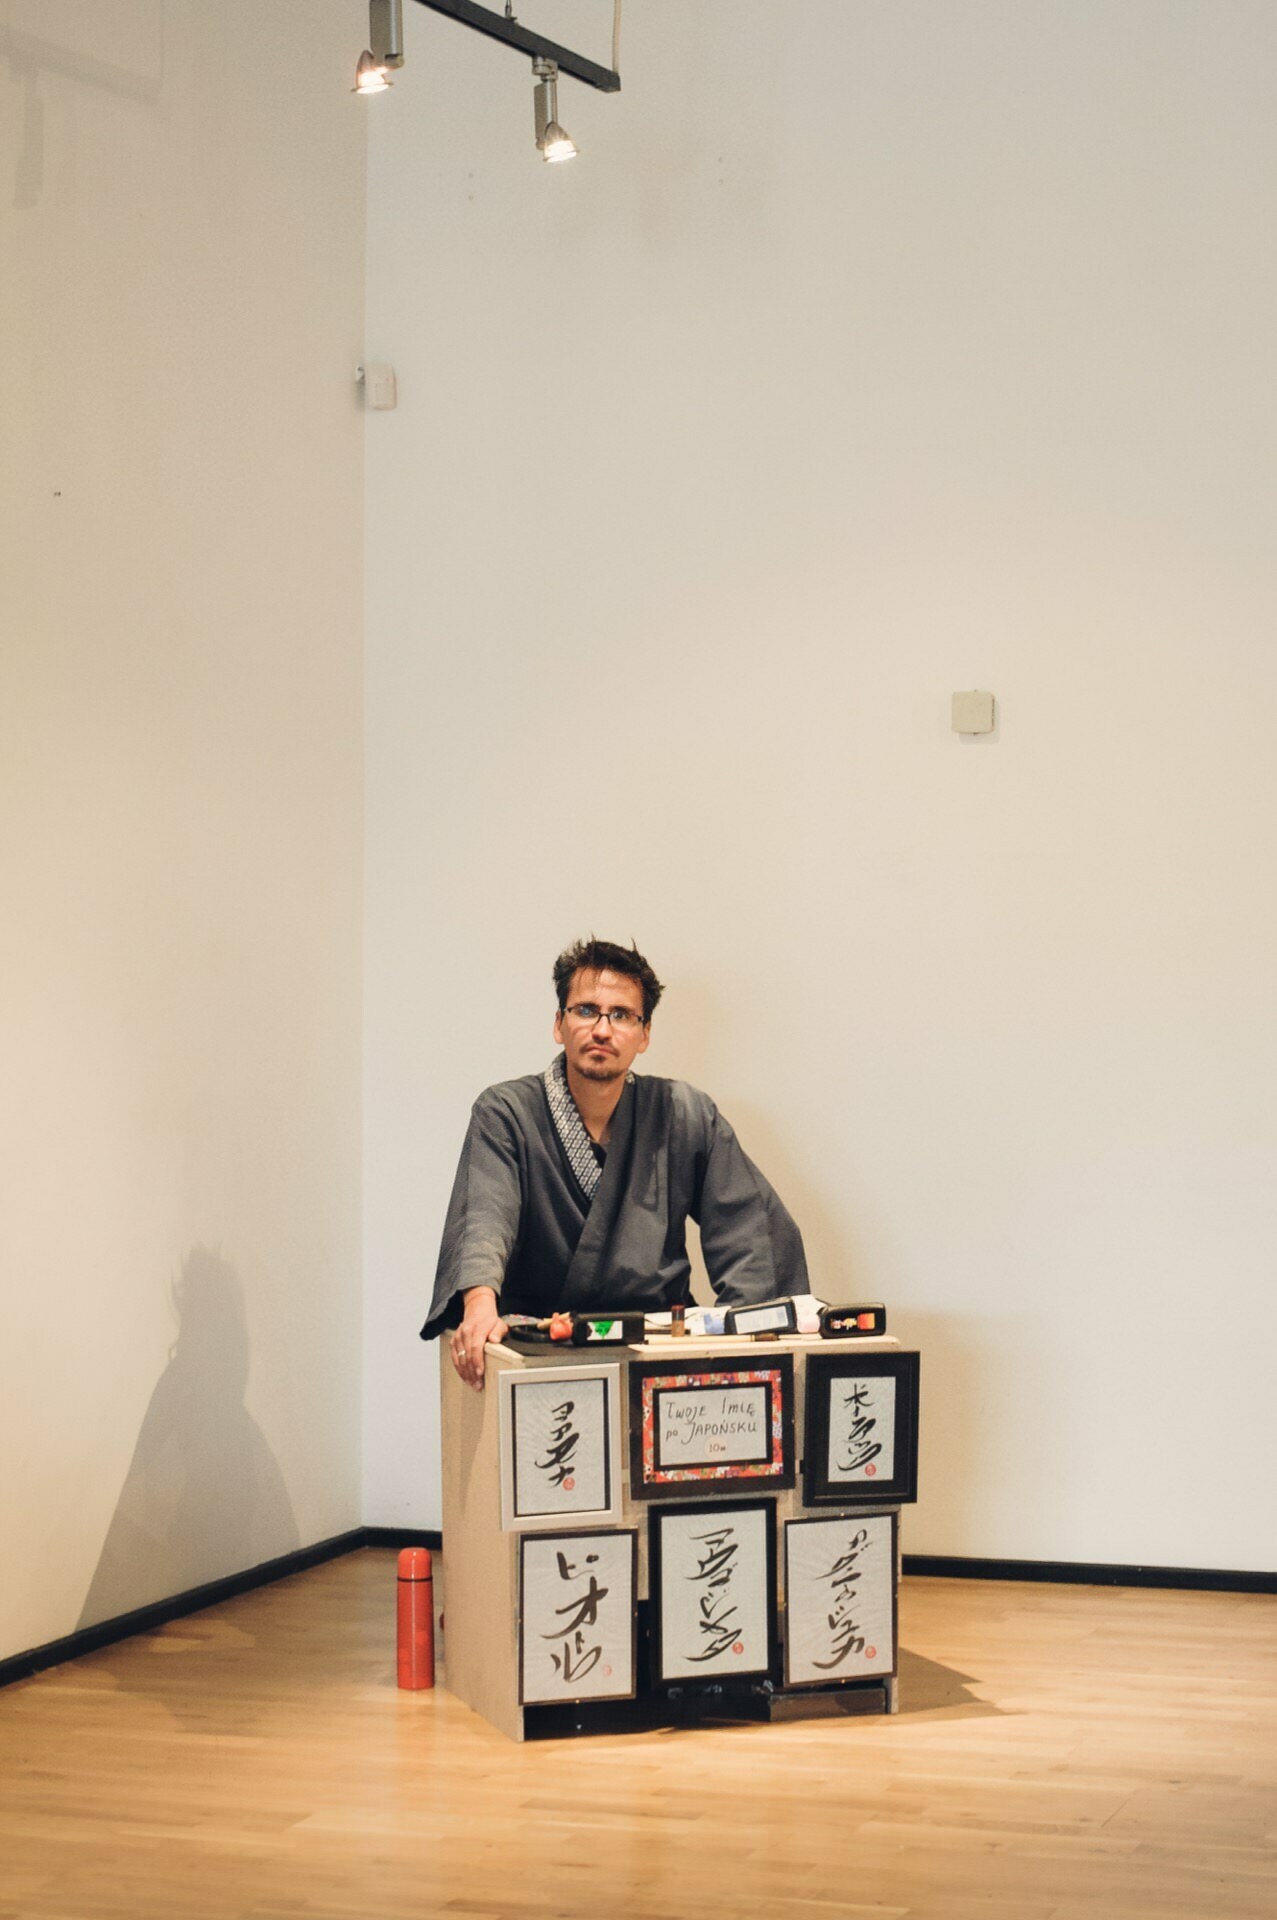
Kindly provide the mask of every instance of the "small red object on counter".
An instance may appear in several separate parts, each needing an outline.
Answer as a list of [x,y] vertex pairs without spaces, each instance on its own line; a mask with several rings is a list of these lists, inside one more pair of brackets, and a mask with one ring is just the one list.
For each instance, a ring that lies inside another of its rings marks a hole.
[[423,1548],[405,1548],[398,1556],[398,1646],[398,1685],[400,1689],[417,1690],[432,1688],[435,1684],[434,1658],[433,1583],[430,1551]]
[[556,1312],[550,1316],[549,1331],[551,1341],[571,1341],[573,1330],[572,1314]]

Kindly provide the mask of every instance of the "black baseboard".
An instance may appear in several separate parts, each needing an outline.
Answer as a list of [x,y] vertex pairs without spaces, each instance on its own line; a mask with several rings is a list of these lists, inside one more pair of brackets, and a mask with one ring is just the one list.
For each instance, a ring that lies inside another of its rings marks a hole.
[[994,1580],[1277,1594],[1277,1573],[1130,1565],[1047,1562],[904,1554],[903,1561],[904,1575],[966,1579]]
[[0,1660],[0,1687],[33,1677],[43,1671],[222,1602],[365,1547],[392,1548],[419,1546],[440,1550],[440,1532],[360,1526],[342,1534],[83,1629],[34,1649]]
[[407,1547],[423,1547],[433,1551],[442,1551],[442,1536],[438,1530],[419,1530],[366,1526],[361,1529],[362,1537],[360,1544],[369,1547],[400,1549]]
[[[40,1647],[0,1660],[0,1687],[34,1676],[40,1672],[362,1548],[399,1549],[416,1545],[441,1552],[440,1531],[364,1526],[86,1628]],[[1058,1583],[1277,1594],[1277,1573],[972,1558],[905,1554],[902,1567],[906,1576]]]

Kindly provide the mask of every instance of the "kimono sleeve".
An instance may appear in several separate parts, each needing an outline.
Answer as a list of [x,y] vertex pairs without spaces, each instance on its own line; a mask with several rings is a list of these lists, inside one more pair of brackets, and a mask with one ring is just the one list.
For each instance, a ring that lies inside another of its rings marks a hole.
[[523,1197],[522,1158],[517,1128],[505,1107],[488,1093],[475,1102],[447,1213],[429,1313],[420,1337],[427,1340],[460,1323],[463,1311],[461,1297],[471,1287],[490,1286],[500,1296],[508,1262],[518,1239]]
[[698,1220],[703,1258],[718,1299],[725,1306],[752,1304],[809,1290],[805,1253],[799,1228],[772,1187],[742,1149],[731,1125],[709,1102],[708,1145],[694,1217]]

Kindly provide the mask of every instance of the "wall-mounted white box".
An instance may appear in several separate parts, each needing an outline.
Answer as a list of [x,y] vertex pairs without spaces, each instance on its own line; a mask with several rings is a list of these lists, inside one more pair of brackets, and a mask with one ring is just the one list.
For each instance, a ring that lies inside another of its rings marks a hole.
[[954,692],[952,696],[952,727],[959,734],[982,734],[992,732],[994,725],[994,694],[986,691]]

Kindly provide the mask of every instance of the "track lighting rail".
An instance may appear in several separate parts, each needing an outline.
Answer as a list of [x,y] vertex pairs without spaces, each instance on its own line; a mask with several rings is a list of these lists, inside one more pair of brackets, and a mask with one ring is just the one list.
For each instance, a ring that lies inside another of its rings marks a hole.
[[556,63],[559,71],[605,92],[619,91],[621,83],[619,73],[598,64],[522,26],[515,20],[469,0],[418,0],[418,3],[499,41],[526,55]]

